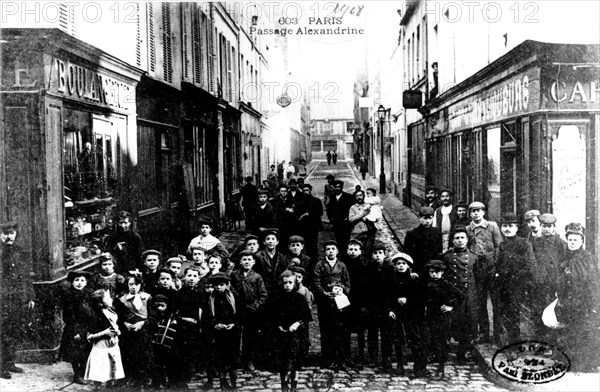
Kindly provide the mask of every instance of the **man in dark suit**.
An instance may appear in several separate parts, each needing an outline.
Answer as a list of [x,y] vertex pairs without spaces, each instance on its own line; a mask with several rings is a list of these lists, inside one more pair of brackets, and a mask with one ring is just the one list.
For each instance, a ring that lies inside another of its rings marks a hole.
[[335,237],[340,249],[346,249],[349,240],[352,227],[348,219],[350,207],[355,203],[355,198],[350,194],[343,191],[344,181],[337,180],[333,183],[334,189],[334,194],[327,207],[327,214],[332,225]]
[[268,200],[268,191],[262,189],[258,191],[258,203],[255,203],[250,210],[248,218],[250,223],[248,227],[251,233],[262,239],[262,237],[264,232],[268,229],[272,229],[276,227],[275,214],[275,209]]
[[289,195],[289,189],[287,185],[280,185],[278,189],[278,194],[272,199],[271,203],[275,210],[276,227],[279,234],[279,245],[280,249],[287,249],[287,241],[290,236],[294,226],[295,226],[295,221],[293,205]]
[[304,215],[307,211],[307,200],[306,196],[303,192],[298,186],[297,180],[292,178],[288,182],[288,203],[290,206],[293,220],[290,229],[290,235],[297,235],[304,236],[301,228],[299,222],[300,217]]
[[307,255],[312,259],[315,264],[318,260],[318,232],[323,229],[321,218],[323,213],[323,206],[321,201],[319,198],[312,196],[312,186],[309,184],[303,184],[302,189],[306,196],[306,204],[307,208],[305,213],[299,218],[300,225],[303,233],[302,236],[305,241]]

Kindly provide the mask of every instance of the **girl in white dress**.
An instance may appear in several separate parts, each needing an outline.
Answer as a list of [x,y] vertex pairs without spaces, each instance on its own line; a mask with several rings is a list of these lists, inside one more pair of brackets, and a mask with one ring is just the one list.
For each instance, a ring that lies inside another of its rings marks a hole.
[[95,381],[95,387],[99,388],[102,383],[106,383],[124,378],[124,374],[120,350],[118,343],[118,337],[120,333],[117,323],[118,316],[112,308],[113,304],[113,300],[108,290],[103,289],[92,292],[91,301],[95,311],[95,316],[94,320],[90,325],[87,338],[93,345],[88,359],[84,379]]

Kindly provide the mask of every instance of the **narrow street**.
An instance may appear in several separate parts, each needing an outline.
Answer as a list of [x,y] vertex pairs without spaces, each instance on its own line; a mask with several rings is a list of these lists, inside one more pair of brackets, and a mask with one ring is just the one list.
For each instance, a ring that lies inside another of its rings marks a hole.
[[[442,380],[430,378],[412,379],[412,361],[409,356],[406,367],[407,375],[402,377],[384,373],[373,367],[366,367],[362,370],[334,371],[316,366],[308,366],[301,372],[298,386],[300,391],[365,391],[404,391],[416,390],[439,391],[498,391],[503,390],[486,380],[476,363],[458,364],[451,353],[445,369],[446,377]],[[19,364],[26,370],[24,374],[15,374],[11,380],[0,380],[0,388],[2,392],[24,391],[28,392],[49,391],[92,391],[92,386],[83,386],[71,383],[72,372],[70,364],[62,362],[52,365],[28,364]],[[352,194],[357,184],[363,184],[350,167],[351,162],[339,161],[334,165],[328,166],[326,162],[320,162],[305,180],[313,186],[313,194],[322,199],[327,174],[332,174],[345,183],[344,190]],[[279,374],[259,370],[254,374],[241,371],[238,381],[240,391],[266,392],[280,390]],[[319,363],[320,346],[317,313],[314,307],[313,312],[314,320],[310,327],[311,343],[309,363],[313,365]],[[398,250],[398,244],[387,225],[384,231],[378,234],[378,239],[388,246],[388,254]],[[200,390],[206,381],[205,373],[199,373],[189,385],[191,390]],[[326,222],[324,231],[320,232],[319,239],[320,243],[334,237],[330,227]],[[353,357],[356,350],[356,338],[353,334],[352,343]],[[434,372],[436,364],[427,366],[429,371]]]

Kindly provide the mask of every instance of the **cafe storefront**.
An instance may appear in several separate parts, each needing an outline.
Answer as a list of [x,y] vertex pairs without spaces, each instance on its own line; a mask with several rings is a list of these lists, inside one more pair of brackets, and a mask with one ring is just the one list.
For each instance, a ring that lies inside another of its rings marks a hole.
[[419,109],[425,115],[425,183],[454,190],[456,201],[482,201],[487,205],[489,219],[498,221],[503,213],[513,212],[520,216],[530,208],[557,215],[557,231],[563,235],[565,225],[571,222],[581,222],[588,231],[587,248],[598,255],[600,216],[598,202],[600,172],[598,159],[600,127],[600,70],[599,47],[594,45],[551,44],[532,41],[526,41],[502,57]]
[[19,223],[19,243],[28,254],[23,259],[23,269],[30,270],[39,306],[29,329],[33,336],[28,336],[28,347],[40,353],[56,348],[60,334],[60,319],[56,307],[55,290],[70,270],[88,269],[96,264],[103,242],[111,231],[113,213],[119,206],[124,181],[137,161],[136,124],[136,86],[143,72],[98,49],[56,29],[3,29],[1,95],[2,105],[0,141],[0,182],[2,189],[0,200],[0,221],[14,220]]

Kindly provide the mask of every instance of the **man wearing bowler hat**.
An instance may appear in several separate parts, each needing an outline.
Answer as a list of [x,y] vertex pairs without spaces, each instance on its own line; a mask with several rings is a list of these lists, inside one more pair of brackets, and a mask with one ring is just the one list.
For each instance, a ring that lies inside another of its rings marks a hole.
[[2,334],[0,341],[1,371],[0,378],[11,379],[11,373],[22,373],[23,369],[15,365],[15,356],[17,345],[21,343],[23,338],[23,329],[26,324],[24,320],[26,313],[34,308],[34,291],[30,280],[32,274],[28,269],[29,261],[25,253],[16,241],[17,237],[18,224],[14,221],[0,224],[0,260],[1,264],[0,311],[0,330]]

